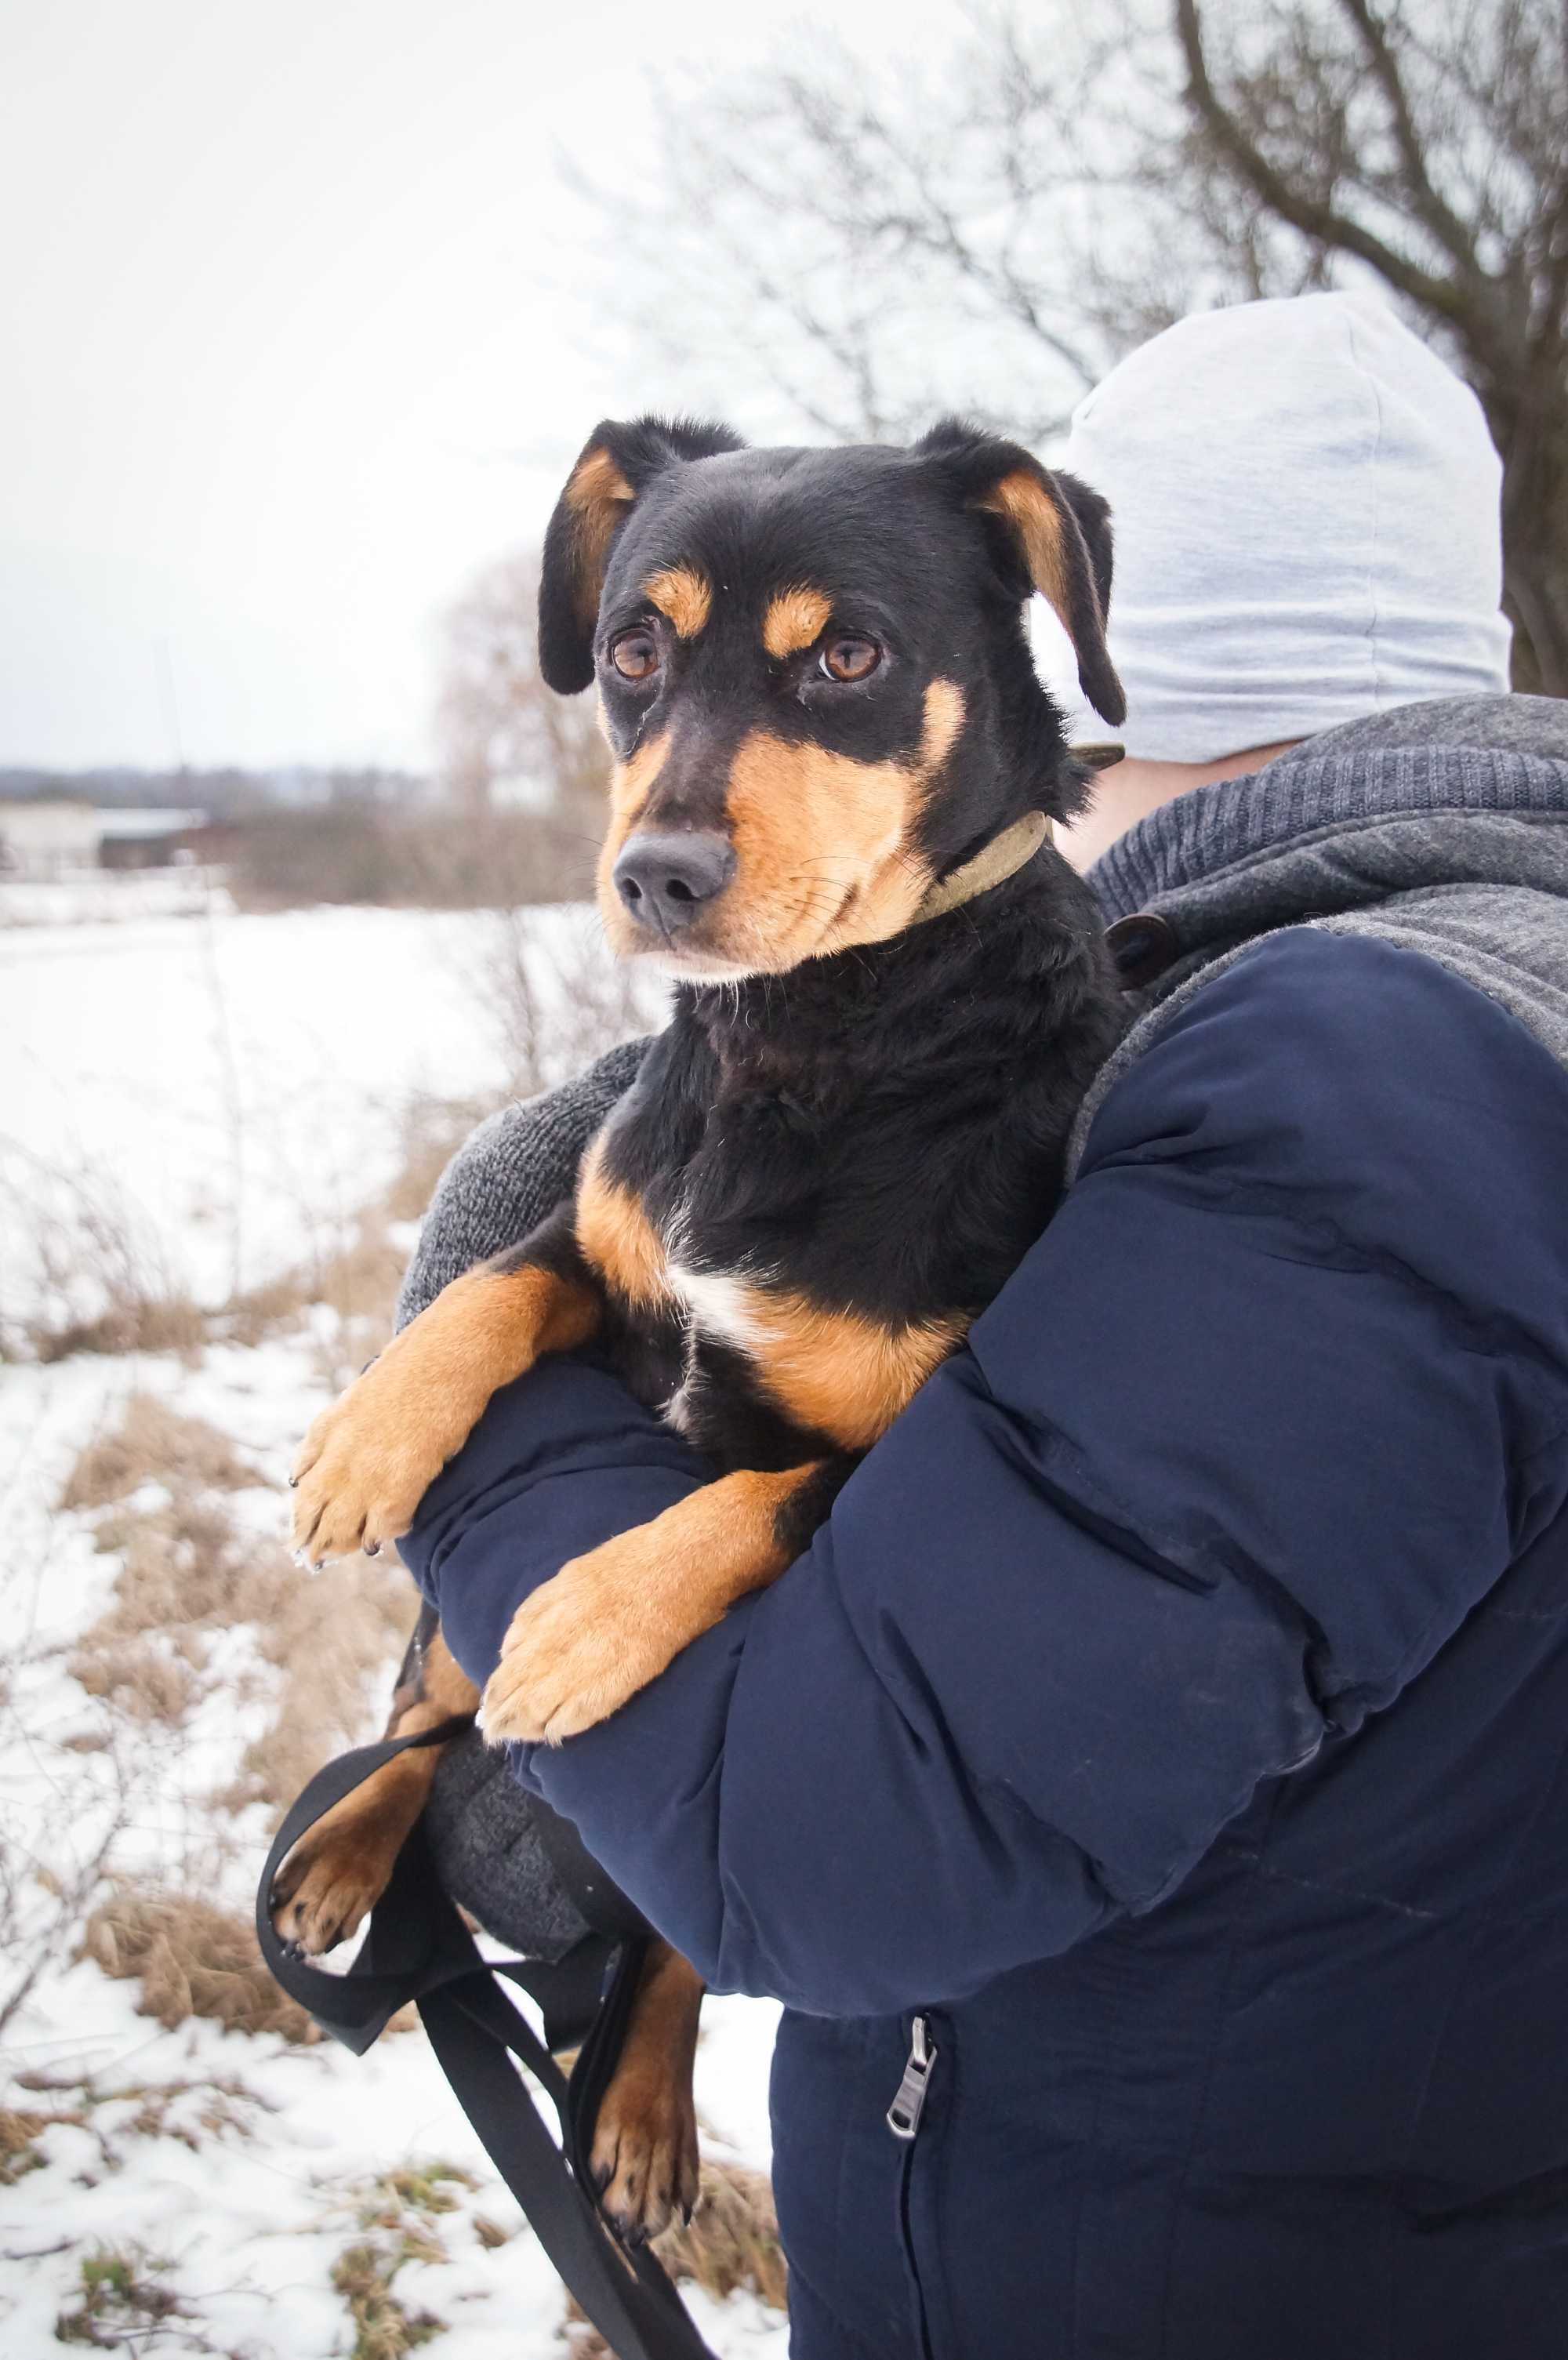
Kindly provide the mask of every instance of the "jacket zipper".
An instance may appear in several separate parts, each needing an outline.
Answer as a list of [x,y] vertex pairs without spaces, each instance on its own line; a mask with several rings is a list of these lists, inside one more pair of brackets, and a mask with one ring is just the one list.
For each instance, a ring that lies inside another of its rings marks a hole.
[[911,2143],[916,2137],[926,2100],[930,2081],[939,2052],[931,2038],[929,2019],[918,2014],[912,2020],[910,2049],[898,2091],[885,2118],[895,2137]]
[[912,2203],[912,2180],[916,2140],[939,2052],[926,2015],[912,2017],[910,2047],[898,2087],[885,2117],[889,2130],[904,2149],[899,2177],[898,2211],[905,2261],[914,2309],[920,2360],[933,2360],[926,2300],[916,2256]]

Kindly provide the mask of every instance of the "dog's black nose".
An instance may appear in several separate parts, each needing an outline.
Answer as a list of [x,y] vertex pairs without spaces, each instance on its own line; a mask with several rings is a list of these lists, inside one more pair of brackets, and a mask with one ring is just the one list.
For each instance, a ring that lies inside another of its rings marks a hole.
[[727,884],[735,869],[735,856],[727,836],[713,831],[642,834],[628,840],[614,866],[613,880],[626,908],[637,923],[668,935],[689,925]]

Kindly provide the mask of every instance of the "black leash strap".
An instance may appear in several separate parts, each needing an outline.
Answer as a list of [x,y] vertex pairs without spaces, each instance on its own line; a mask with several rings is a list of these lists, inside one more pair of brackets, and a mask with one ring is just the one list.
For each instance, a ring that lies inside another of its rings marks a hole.
[[[286,1856],[311,1825],[397,1753],[459,1736],[470,1724],[458,1717],[427,1732],[358,1748],[338,1758],[311,1779],[286,1816],[269,1852],[256,1892],[256,1932],[263,1957],[279,1985],[356,2055],[365,2052],[397,2009],[411,2000],[464,2113],[565,2284],[619,2360],[714,2360],[654,2255],[622,2244],[600,2207],[589,2167],[596,2111],[621,2049],[647,1939],[639,1926],[586,1940],[558,1962],[485,1960],[439,1876],[419,1827],[406,1842],[353,1964],[345,1973],[329,1972],[282,1942],[272,1924],[269,1896]],[[560,2116],[564,2145],[559,2147],[516,2068],[519,2065],[543,2088]],[[545,2014],[544,2041],[502,1990],[501,1977],[526,1990]],[[566,1858],[578,1838],[540,1811],[539,1832],[553,1858]],[[581,2045],[570,2081],[550,2050]]]

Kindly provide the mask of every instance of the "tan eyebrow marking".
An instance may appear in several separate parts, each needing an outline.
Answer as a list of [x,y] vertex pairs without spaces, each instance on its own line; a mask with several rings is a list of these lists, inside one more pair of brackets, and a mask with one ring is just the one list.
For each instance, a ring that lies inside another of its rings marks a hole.
[[694,568],[684,563],[663,569],[646,584],[646,595],[666,616],[681,639],[690,639],[700,634],[710,617],[712,595],[708,581]]
[[832,616],[832,602],[822,591],[802,585],[774,595],[766,611],[762,631],[763,643],[768,655],[779,660],[811,646],[826,626]]

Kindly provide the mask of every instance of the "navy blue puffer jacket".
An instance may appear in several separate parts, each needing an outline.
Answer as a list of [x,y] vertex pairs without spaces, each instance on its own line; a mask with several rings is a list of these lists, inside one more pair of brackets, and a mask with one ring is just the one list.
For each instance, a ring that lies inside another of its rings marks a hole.
[[[1010,1284],[850,1482],[809,1555],[604,1727],[518,1765],[714,1986],[786,2001],[775,2072],[776,2179],[800,2360],[1563,2360],[1568,2337],[1568,1073],[1516,1016],[1431,957],[1387,943],[1294,927],[1248,949],[1200,991],[1103,1098],[1065,1205]],[[509,1387],[430,1493],[405,1551],[469,1672],[483,1680],[517,1601],[570,1557],[669,1505],[702,1476],[682,1446],[591,1364],[554,1363]],[[886,2122],[913,2043],[934,2057],[912,2140]]]

